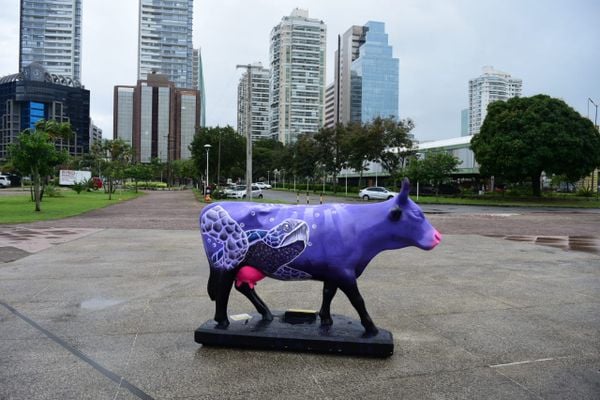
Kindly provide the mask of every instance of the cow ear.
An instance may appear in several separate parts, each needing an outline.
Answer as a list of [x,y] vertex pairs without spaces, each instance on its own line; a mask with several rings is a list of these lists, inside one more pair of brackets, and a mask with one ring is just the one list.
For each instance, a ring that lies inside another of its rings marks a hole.
[[402,187],[399,195],[398,196],[398,203],[402,205],[407,203],[408,199],[408,195],[410,191],[410,183],[408,179],[409,178],[404,178],[402,185]]

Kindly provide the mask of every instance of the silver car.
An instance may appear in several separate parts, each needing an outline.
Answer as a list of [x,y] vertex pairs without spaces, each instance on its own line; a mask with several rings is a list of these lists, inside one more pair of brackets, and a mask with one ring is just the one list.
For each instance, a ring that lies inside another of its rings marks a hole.
[[377,199],[381,199],[386,200],[391,198],[397,195],[397,192],[393,192],[383,187],[375,186],[377,187],[369,187],[362,189],[359,193],[359,197],[364,200]]
[[0,188],[4,188],[9,187],[11,186],[11,182],[8,176],[4,175],[0,175]]
[[[246,185],[239,185],[231,189],[225,190],[226,197],[231,198],[246,199]],[[258,187],[253,185],[252,187],[252,198],[263,198],[262,190]]]

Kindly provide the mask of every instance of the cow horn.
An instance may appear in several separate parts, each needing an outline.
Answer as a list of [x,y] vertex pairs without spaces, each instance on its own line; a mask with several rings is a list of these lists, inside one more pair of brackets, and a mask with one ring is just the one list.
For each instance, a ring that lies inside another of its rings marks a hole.
[[410,191],[410,183],[408,178],[404,178],[399,196],[398,197],[398,203],[400,204],[404,204],[407,202],[409,193]]

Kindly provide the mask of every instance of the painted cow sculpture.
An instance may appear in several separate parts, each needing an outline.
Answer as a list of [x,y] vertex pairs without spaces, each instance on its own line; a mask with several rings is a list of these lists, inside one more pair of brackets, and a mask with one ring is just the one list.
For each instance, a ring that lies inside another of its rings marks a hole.
[[250,300],[265,321],[272,320],[272,313],[254,290],[255,282],[266,276],[281,280],[299,280],[312,279],[324,282],[322,303],[319,314],[323,326],[331,326],[330,304],[338,289],[345,293],[360,316],[361,322],[368,334],[377,334],[377,329],[368,313],[357,286],[357,281],[372,258],[382,251],[412,246],[427,250],[432,249],[441,242],[441,235],[427,220],[419,207],[408,196],[410,183],[405,178],[401,191],[396,197],[383,202],[365,205],[331,204],[315,206],[294,206],[270,204],[233,202],[215,203],[204,208],[200,216],[200,224],[203,241],[210,267],[208,294],[216,304],[215,320],[218,328],[226,328],[229,324],[226,305],[233,285]]

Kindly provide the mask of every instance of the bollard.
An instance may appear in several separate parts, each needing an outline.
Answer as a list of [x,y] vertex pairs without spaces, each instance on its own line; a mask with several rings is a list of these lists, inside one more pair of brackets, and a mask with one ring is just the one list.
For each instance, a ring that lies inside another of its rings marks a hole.
[[307,190],[306,195],[306,203],[308,206],[309,202],[309,193]]
[[299,192],[297,192],[297,196],[296,201],[297,205],[299,205]]
[[320,196],[320,203],[322,206],[323,202],[323,193],[321,193]]

